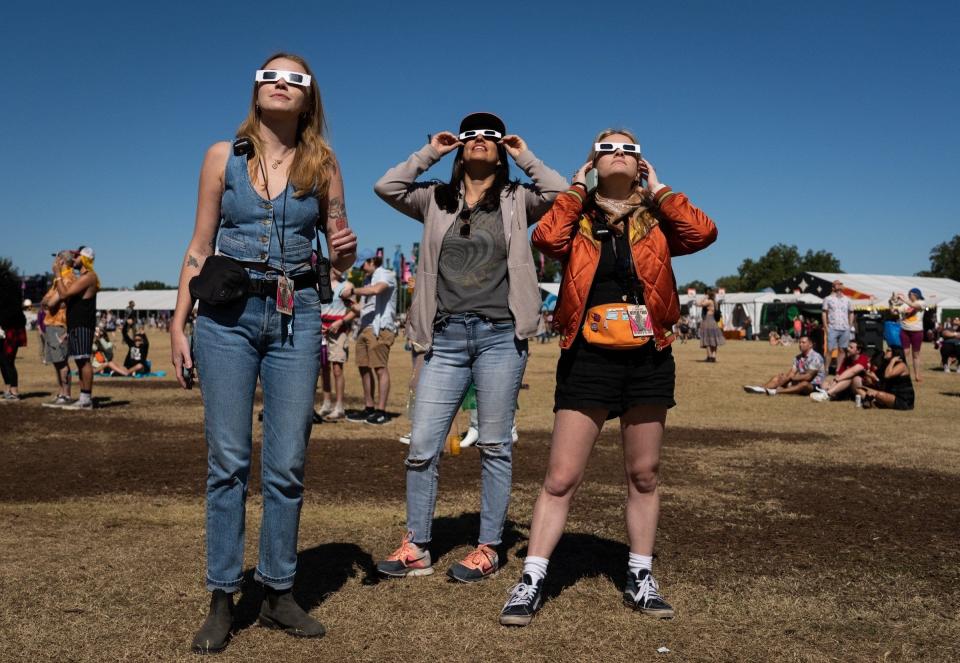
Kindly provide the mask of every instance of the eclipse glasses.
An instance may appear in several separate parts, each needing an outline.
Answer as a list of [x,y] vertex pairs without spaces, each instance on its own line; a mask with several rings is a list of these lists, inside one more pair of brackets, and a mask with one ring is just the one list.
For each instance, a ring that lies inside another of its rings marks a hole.
[[502,134],[500,132],[490,129],[478,129],[474,130],[469,130],[462,132],[457,137],[462,141],[476,138],[480,136],[487,139],[497,142],[502,138]]
[[600,153],[617,152],[615,151],[620,150],[626,154],[630,154],[639,157],[641,156],[641,147],[639,144],[606,142],[599,142],[594,145],[595,152]]
[[298,72],[279,70],[256,70],[255,82],[275,82],[282,79],[289,84],[305,87],[309,87],[312,79],[310,75]]

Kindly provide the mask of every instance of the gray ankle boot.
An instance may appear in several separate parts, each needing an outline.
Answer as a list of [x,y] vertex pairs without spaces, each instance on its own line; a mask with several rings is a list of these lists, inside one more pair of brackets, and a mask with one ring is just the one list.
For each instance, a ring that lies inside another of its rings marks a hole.
[[194,638],[192,645],[192,652],[199,654],[211,654],[223,651],[226,647],[229,640],[233,617],[233,596],[221,590],[214,590],[212,594],[208,616]]
[[307,638],[319,638],[325,634],[325,627],[305,612],[295,601],[291,590],[276,590],[266,587],[266,595],[261,606],[259,621],[262,626],[270,628],[280,629],[293,636]]

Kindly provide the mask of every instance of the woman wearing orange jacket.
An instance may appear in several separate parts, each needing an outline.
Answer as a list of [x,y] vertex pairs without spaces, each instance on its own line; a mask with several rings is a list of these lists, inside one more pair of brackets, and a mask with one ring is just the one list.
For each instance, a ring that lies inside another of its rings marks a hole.
[[712,220],[690,203],[686,196],[660,183],[653,167],[642,157],[635,136],[626,130],[608,130],[598,134],[588,160],[575,176],[572,188],[559,195],[533,234],[533,243],[545,254],[566,264],[554,324],[560,333],[561,356],[557,370],[554,426],[547,474],[534,511],[527,556],[521,578],[500,613],[501,625],[528,625],[541,603],[548,561],[563,532],[571,500],[583,478],[587,460],[605,420],[619,416],[628,488],[625,513],[630,550],[624,600],[633,609],[660,618],[672,618],[674,609],[664,600],[650,571],[659,512],[657,473],[667,409],[674,405],[675,366],[670,346],[674,338],[671,329],[679,317],[679,305],[670,258],[699,251],[715,241],[718,232]]

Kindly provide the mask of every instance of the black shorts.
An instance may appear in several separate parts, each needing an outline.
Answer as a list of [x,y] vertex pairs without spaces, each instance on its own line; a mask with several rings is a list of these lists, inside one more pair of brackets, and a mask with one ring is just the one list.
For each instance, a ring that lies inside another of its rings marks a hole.
[[554,412],[561,409],[576,409],[601,408],[609,410],[608,419],[617,418],[635,405],[658,405],[670,408],[674,406],[675,364],[670,346],[658,352],[652,340],[637,350],[609,350],[591,346],[578,336],[571,348],[562,352],[557,368]]
[[89,358],[92,353],[94,330],[92,327],[73,327],[68,330],[69,340],[69,356],[75,358]]

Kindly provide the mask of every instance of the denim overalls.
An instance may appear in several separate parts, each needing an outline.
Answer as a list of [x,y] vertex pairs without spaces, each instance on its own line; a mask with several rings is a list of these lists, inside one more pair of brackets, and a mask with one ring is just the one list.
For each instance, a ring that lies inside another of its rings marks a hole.
[[[206,584],[208,590],[238,591],[243,574],[244,516],[251,457],[253,400],[258,377],[263,390],[263,430],[262,453],[263,510],[256,580],[279,591],[293,586],[296,567],[298,526],[302,502],[305,453],[310,434],[322,339],[319,296],[314,286],[295,291],[293,316],[278,314],[274,289],[267,295],[250,295],[231,305],[213,308],[201,302],[195,332],[195,352],[203,397],[208,460],[206,515],[207,559]],[[276,279],[281,267],[281,244],[277,235],[283,233],[283,264],[289,277],[308,272],[320,209],[316,197],[294,198],[292,185],[268,202],[255,191],[248,176],[246,156],[231,155],[226,167],[218,243],[218,252],[241,261],[266,264],[267,273],[248,269],[251,279]]]

